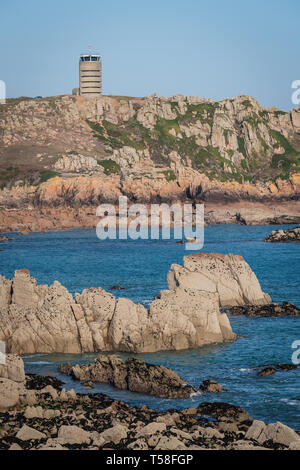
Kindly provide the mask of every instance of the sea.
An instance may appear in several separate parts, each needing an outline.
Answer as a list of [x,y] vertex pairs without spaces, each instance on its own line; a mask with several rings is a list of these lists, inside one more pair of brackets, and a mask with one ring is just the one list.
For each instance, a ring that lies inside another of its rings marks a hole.
[[[135,355],[120,353],[123,358],[134,356],[150,363],[163,365],[174,370],[188,383],[197,387],[206,379],[212,379],[222,384],[226,391],[218,394],[199,393],[187,399],[163,399],[116,389],[106,384],[98,384],[89,392],[79,383],[59,373],[58,366],[68,361],[74,364],[91,362],[98,354],[69,355],[63,354],[38,354],[23,357],[27,373],[33,373],[56,376],[62,380],[66,389],[74,388],[76,392],[89,393],[103,393],[136,406],[146,405],[153,409],[162,410],[194,407],[203,402],[224,402],[243,407],[255,418],[269,423],[280,421],[300,431],[300,368],[286,372],[279,372],[267,377],[257,377],[257,367],[271,364],[292,362],[292,357],[300,358],[294,346],[300,339],[300,317],[266,318],[249,318],[245,316],[229,317],[233,331],[240,336],[234,343],[215,344],[192,350],[159,352]],[[167,288],[166,275],[172,264],[182,264],[184,255],[191,253],[185,249],[185,245],[178,245],[174,239],[144,240],[99,240],[94,229],[76,229],[65,231],[54,231],[43,233],[33,232],[25,236],[8,234],[16,240],[0,244],[0,274],[8,278],[12,277],[16,269],[28,268],[39,284],[49,284],[58,279],[71,293],[80,292],[85,288],[99,286],[112,293],[141,303],[147,307],[160,291]],[[263,290],[271,295],[273,302],[288,301],[300,307],[300,243],[267,243],[263,240],[271,231],[293,227],[290,225],[274,226],[211,225],[205,228],[203,252],[231,253],[242,255],[257,275]],[[120,285],[123,290],[113,292],[110,287]]]

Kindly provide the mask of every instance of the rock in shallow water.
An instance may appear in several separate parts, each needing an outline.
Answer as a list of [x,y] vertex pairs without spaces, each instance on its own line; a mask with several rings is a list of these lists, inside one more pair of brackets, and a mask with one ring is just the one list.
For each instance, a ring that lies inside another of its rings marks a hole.
[[300,316],[300,309],[294,305],[284,301],[281,305],[276,303],[271,304],[267,305],[252,305],[236,306],[228,308],[224,308],[224,312],[233,316],[244,315],[251,317],[273,317],[296,316]]
[[[282,449],[298,450],[300,446],[300,437],[295,431],[281,423],[266,424],[261,421],[254,421],[244,409],[225,403],[202,403],[198,407],[184,410],[170,410],[163,412],[152,410],[146,407],[136,408],[102,394],[84,395],[56,390],[49,385],[44,389],[46,378],[35,376],[35,382],[39,389],[24,391],[36,394],[38,398],[37,406],[21,407],[17,404],[13,409],[0,414],[0,450],[116,450],[136,449],[141,450],[199,450],[203,449],[226,450],[245,450]],[[18,388],[20,383],[14,382]],[[213,417],[210,421],[207,416]]]
[[148,364],[140,360],[132,358],[123,362],[121,358],[115,355],[109,356],[100,355],[95,359],[94,363],[72,366],[68,364],[60,366],[60,372],[64,373],[71,376],[75,379],[85,383],[90,382],[107,383],[123,390],[129,390],[133,392],[148,394],[163,398],[189,398],[192,392],[197,392],[195,388],[187,384],[173,371],[163,366]]
[[91,288],[73,296],[57,280],[50,286],[38,285],[27,270],[16,271],[13,280],[7,280],[0,275],[0,339],[6,342],[8,351],[22,354],[63,352],[64,353],[77,353],[107,351],[142,352],[153,352],[161,350],[177,350],[193,348],[217,342],[231,341],[236,338],[226,314],[220,312],[219,307],[224,305],[267,304],[271,298],[262,291],[256,276],[241,256],[216,254],[198,253],[184,257],[184,266],[172,265],[168,275],[169,290],[162,291],[159,297],[153,300],[148,311],[142,304],[136,304],[128,299],[116,297],[100,288]]
[[277,372],[280,371],[284,371],[284,372],[296,369],[298,366],[294,364],[276,364],[274,365],[264,366],[257,374],[257,376],[267,376],[272,375]]
[[277,243],[280,242],[300,242],[300,227],[295,227],[297,228],[293,228],[285,230],[272,231],[270,235],[266,237],[264,241],[269,242]]

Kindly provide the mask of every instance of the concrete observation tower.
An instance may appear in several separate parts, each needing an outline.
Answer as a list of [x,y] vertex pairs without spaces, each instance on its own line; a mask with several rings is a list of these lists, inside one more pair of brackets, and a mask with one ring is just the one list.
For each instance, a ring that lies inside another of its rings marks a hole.
[[90,50],[90,54],[81,54],[79,64],[79,83],[80,89],[79,91],[81,96],[92,97],[96,97],[102,94],[102,67],[101,56],[97,54],[92,54]]

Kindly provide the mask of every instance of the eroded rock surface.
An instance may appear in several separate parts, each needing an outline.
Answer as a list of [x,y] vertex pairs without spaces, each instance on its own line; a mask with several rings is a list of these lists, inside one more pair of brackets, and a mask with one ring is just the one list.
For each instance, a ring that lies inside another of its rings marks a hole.
[[296,316],[300,316],[300,309],[293,304],[286,302],[281,303],[283,304],[272,303],[268,305],[254,305],[236,306],[229,308],[225,308],[224,312],[233,316],[244,315],[251,317],[273,317]]
[[[166,450],[200,450],[204,449],[225,450],[300,450],[300,437],[298,433],[280,422],[268,424],[253,419],[245,409],[225,403],[202,403],[196,408],[161,412],[149,409],[145,406],[138,408],[111,398],[102,394],[85,395],[65,390],[50,377],[30,376],[26,381],[26,385],[19,397],[19,401],[8,408],[0,411],[0,450]],[[18,387],[19,383],[11,381]]]
[[163,366],[149,364],[134,358],[127,359],[124,363],[121,358],[115,355],[109,356],[99,355],[92,364],[88,364],[71,366],[67,364],[60,367],[60,371],[69,375],[82,382],[103,383],[107,383],[114,386],[119,389],[148,394],[163,398],[186,398],[190,397],[191,393],[196,392],[195,388],[187,384],[173,371]]
[[22,354],[57,352],[71,353],[107,351],[152,352],[160,350],[174,350],[193,348],[216,342],[232,341],[236,338],[226,314],[220,313],[219,306],[224,304],[238,305],[251,301],[255,303],[266,303],[268,296],[262,292],[256,277],[242,257],[231,255],[215,255],[202,253],[198,255],[188,256],[184,258],[184,267],[173,265],[168,276],[169,290],[163,291],[151,304],[149,309],[128,299],[116,297],[100,288],[89,288],[73,297],[57,280],[50,286],[37,284],[26,269],[17,271],[12,281],[0,276],[0,339],[6,342],[7,351]]
[[189,255],[184,258],[184,267],[177,265],[172,265],[171,269],[168,274],[168,281],[170,289],[177,287],[185,289],[193,289],[218,295],[220,306],[236,306],[249,304],[256,305],[264,305],[269,304],[271,300],[270,296],[262,291],[258,279],[250,267],[240,255],[227,254],[209,253],[200,252],[195,254]]

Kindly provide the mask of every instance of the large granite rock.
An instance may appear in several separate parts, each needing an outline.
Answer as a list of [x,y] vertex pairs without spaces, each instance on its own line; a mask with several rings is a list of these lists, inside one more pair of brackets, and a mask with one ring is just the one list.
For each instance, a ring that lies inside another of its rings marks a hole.
[[235,340],[227,315],[220,312],[219,306],[253,304],[267,304],[270,300],[269,296],[262,291],[255,274],[241,256],[199,253],[184,257],[184,266],[173,265],[168,275],[169,290],[162,291],[159,297],[152,302],[149,309],[128,299],[116,297],[100,288],[91,288],[73,296],[57,280],[50,286],[38,285],[27,270],[16,271],[14,278],[8,281],[0,275],[0,339],[6,342],[7,351],[20,354],[45,353],[52,352],[73,353],[107,351],[148,352],[194,348],[211,343]]
[[177,265],[172,265],[171,269],[168,274],[169,289],[179,288],[186,289],[193,289],[197,292],[205,292],[213,294],[217,293],[220,306],[257,305],[264,305],[270,303],[271,299],[269,295],[263,292],[256,276],[249,266],[241,256],[230,254],[227,255],[215,253],[207,253],[202,252],[190,255],[184,257],[184,267]]
[[[168,350],[192,348],[215,342],[231,341],[235,339],[227,315],[219,312],[220,296],[219,292],[212,282],[204,282],[199,272],[197,277],[186,268],[182,268],[187,278],[182,282],[169,281],[170,290],[161,292],[160,298],[155,299],[148,310],[142,305],[123,298],[117,299],[111,294],[100,288],[91,288],[73,296],[57,280],[50,286],[38,285],[26,269],[17,271],[11,281],[0,276],[0,339],[6,342],[7,351],[22,354],[53,352],[73,353],[101,351],[151,352],[159,350]],[[230,286],[230,274],[232,285],[241,285],[244,272],[234,272],[233,267],[227,278],[227,286]],[[249,292],[252,292],[250,282],[253,278],[259,286],[255,276],[244,261],[240,261],[237,268],[245,265]],[[237,295],[243,290],[235,288],[230,295],[232,302],[244,302],[245,296]],[[190,257],[185,257],[185,266],[190,263]],[[202,259],[211,258],[211,255],[203,255]]]
[[163,398],[186,398],[190,397],[191,393],[196,392],[195,388],[187,384],[173,371],[163,366],[150,364],[134,358],[127,359],[124,363],[121,358],[115,355],[109,356],[99,355],[93,363],[73,366],[68,364],[60,366],[60,371],[82,382],[103,383],[107,383],[123,390],[129,390],[133,392],[148,394]]

